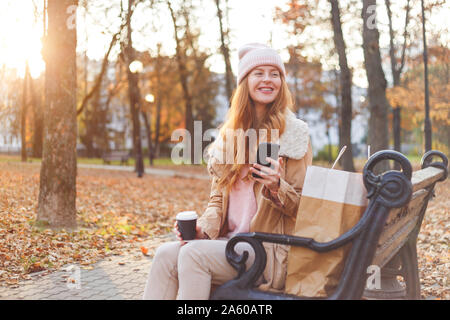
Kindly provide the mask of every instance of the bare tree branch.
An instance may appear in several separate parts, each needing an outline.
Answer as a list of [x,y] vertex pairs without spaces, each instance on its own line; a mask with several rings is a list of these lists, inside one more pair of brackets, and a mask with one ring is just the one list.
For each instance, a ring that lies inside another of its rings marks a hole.
[[[115,33],[112,38],[107,51],[103,59],[100,73],[98,74],[94,85],[89,92],[83,99],[80,106],[77,111],[77,116],[81,114],[89,101],[95,94],[99,90],[108,66],[109,58],[112,49],[116,43],[119,39],[122,32],[127,25],[126,18],[120,26],[118,32]],[[130,16],[133,14],[136,7],[140,2],[143,2],[143,0],[138,0],[135,4],[131,11]],[[123,19],[124,8],[121,1],[121,10],[119,16]]]

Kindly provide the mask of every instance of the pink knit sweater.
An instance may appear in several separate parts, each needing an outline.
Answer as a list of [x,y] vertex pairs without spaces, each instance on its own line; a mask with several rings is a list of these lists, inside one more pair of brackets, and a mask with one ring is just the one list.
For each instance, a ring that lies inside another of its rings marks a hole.
[[246,176],[249,170],[250,166],[245,166],[241,172],[240,177],[235,183],[232,188],[229,195],[228,214],[228,231],[227,238],[232,237],[235,233],[249,232],[250,223],[257,210],[257,204],[253,189],[254,181],[250,180],[243,181],[242,178]]

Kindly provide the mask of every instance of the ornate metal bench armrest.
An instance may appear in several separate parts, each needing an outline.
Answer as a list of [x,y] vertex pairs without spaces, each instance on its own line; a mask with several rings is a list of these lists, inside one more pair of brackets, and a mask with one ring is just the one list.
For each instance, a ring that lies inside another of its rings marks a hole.
[[[308,248],[317,252],[325,252],[333,250],[342,246],[353,240],[363,229],[366,219],[363,218],[359,223],[350,230],[341,236],[329,242],[322,243],[310,238],[299,237],[288,235],[254,232],[252,233],[241,233],[236,235],[229,240],[226,247],[226,257],[229,263],[238,271],[238,275],[236,279],[239,279],[241,288],[249,288],[253,286],[262,274],[265,268],[267,260],[266,252],[262,243],[265,242],[297,246]],[[246,271],[245,263],[248,259],[249,254],[245,250],[241,256],[235,250],[235,246],[240,242],[246,242],[250,244],[255,252],[255,260],[252,266]]]
[[317,252],[327,252],[338,248],[346,244],[351,241],[356,237],[358,233],[358,229],[355,228],[346,233],[339,237],[331,241],[327,242],[318,242],[311,238],[300,237],[289,235],[276,234],[255,232],[246,234],[239,234],[243,236],[249,237],[262,242],[276,243],[280,244],[289,245],[307,248]]
[[[439,151],[433,150],[426,152],[422,158],[421,163],[421,168],[423,169],[429,167],[433,167],[441,169],[444,171],[444,176],[440,179],[437,181],[444,181],[448,176],[448,159],[445,154]],[[442,162],[432,162],[434,156],[441,158]]]
[[239,256],[234,249],[238,242],[246,242],[250,244],[255,252],[255,263],[264,263],[262,269],[263,271],[266,263],[266,253],[262,244],[262,242],[276,243],[281,244],[303,247],[310,249],[317,252],[327,252],[336,249],[345,245],[357,237],[367,226],[370,210],[372,210],[372,205],[369,205],[361,220],[352,228],[342,235],[332,241],[326,242],[318,242],[311,238],[300,237],[289,235],[287,235],[257,232],[249,233],[240,233],[231,238],[228,242],[226,248],[226,256],[228,261],[238,272],[239,276],[243,274],[245,270],[245,263],[248,258],[248,252],[244,251],[243,255]]

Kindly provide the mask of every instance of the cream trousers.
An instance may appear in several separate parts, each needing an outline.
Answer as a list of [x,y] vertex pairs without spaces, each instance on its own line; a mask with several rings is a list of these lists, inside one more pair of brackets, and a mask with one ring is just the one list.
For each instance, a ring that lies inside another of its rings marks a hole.
[[[177,298],[184,300],[206,300],[210,298],[211,285],[220,285],[236,277],[238,272],[227,262],[225,255],[225,248],[228,240],[193,240],[182,246],[179,241],[165,243],[158,248],[154,257],[144,291],[143,299],[148,300],[173,300]],[[254,258],[254,252],[251,246],[244,242],[236,244],[235,251],[240,254],[245,251],[249,251],[249,257],[246,263],[247,269],[253,264]]]

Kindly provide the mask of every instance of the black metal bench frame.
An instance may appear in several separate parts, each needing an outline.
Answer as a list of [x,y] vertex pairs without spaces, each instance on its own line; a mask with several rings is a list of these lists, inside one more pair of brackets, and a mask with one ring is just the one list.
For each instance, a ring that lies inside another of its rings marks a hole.
[[[257,290],[255,284],[264,271],[266,263],[266,254],[262,243],[267,242],[305,247],[318,252],[328,252],[352,242],[352,247],[347,257],[340,281],[335,291],[329,296],[321,299],[339,300],[344,299],[359,299],[363,297],[367,279],[367,268],[371,265],[375,255],[379,238],[391,209],[403,207],[409,203],[412,193],[412,167],[407,158],[397,151],[385,150],[376,153],[368,160],[364,167],[363,174],[364,184],[368,192],[369,204],[360,221],[350,230],[333,241],[322,243],[317,242],[312,239],[286,235],[263,233],[258,232],[238,234],[229,240],[226,247],[226,257],[228,261],[238,272],[238,276],[217,288],[211,295],[211,299],[244,300],[283,300],[318,299]],[[423,201],[418,220],[412,232],[408,236],[401,248],[396,252],[395,257],[401,260],[401,270],[395,270],[403,276],[406,286],[404,299],[420,299],[420,286],[416,245],[417,239],[428,202],[434,192],[435,181],[427,189],[428,193]],[[422,169],[429,167],[435,167],[443,170],[444,174],[438,181],[446,180],[448,173],[448,159],[444,154],[438,151],[429,151],[422,159]],[[245,263],[248,258],[248,251],[239,256],[234,249],[238,242],[246,242],[250,244],[255,252],[255,261],[246,272]],[[374,174],[373,169],[377,163],[388,159],[393,160],[401,166],[402,171],[388,171],[379,175]],[[440,157],[443,162],[432,162],[433,157]]]

